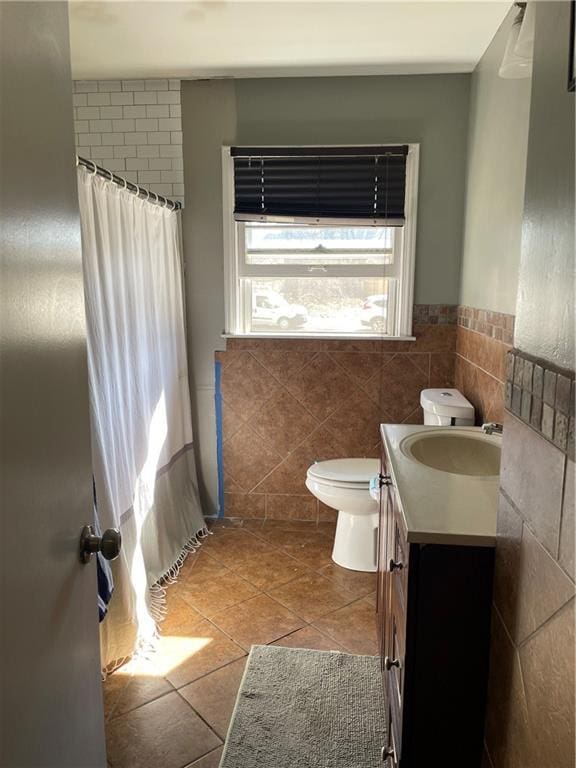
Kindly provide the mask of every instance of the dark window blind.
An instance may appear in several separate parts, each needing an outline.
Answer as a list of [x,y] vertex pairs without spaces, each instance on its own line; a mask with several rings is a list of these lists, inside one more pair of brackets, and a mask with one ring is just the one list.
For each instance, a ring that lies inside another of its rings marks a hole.
[[290,148],[250,147],[231,147],[234,166],[235,218],[240,219],[258,217],[289,217],[323,219],[338,219],[385,220],[397,225],[403,224],[405,199],[407,146],[389,146],[385,147],[294,147]]

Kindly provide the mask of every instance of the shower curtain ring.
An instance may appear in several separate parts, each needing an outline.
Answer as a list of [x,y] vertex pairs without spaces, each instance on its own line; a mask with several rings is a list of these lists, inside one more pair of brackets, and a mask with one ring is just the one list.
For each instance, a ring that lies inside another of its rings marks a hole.
[[93,175],[97,175],[97,169],[98,169],[97,165],[93,160],[89,160],[89,161],[93,166],[92,176]]

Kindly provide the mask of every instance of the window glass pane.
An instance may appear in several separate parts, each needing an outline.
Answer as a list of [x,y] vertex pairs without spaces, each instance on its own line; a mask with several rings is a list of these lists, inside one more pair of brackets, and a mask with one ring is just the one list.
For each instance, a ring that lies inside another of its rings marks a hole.
[[247,264],[274,265],[385,265],[393,263],[393,251],[395,232],[395,227],[293,225],[266,223],[250,223],[245,225],[245,256]]
[[248,279],[243,281],[248,332],[255,333],[272,333],[285,332],[289,334],[300,333],[323,334],[386,334],[389,322],[388,312],[392,312],[395,280],[384,278],[329,278],[286,277],[275,279]]

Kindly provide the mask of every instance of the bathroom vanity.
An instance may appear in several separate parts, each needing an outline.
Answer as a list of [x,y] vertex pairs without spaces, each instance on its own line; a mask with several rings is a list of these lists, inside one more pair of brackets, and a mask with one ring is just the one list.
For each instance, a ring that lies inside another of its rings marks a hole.
[[440,765],[444,768],[480,768],[482,755],[490,637],[490,623],[499,472],[500,438],[483,434],[480,428],[436,427],[408,425],[382,425],[383,446],[381,474],[378,583],[377,604],[383,678],[387,710],[387,741],[381,753],[389,768],[421,768],[426,765]]

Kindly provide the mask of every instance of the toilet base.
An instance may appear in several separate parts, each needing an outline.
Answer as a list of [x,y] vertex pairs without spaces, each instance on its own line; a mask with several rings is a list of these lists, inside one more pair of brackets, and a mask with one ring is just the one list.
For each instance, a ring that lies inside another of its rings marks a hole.
[[337,565],[351,570],[367,572],[375,572],[377,568],[378,532],[379,516],[378,512],[367,514],[353,514],[340,510],[338,514],[338,518],[332,555],[332,559]]

